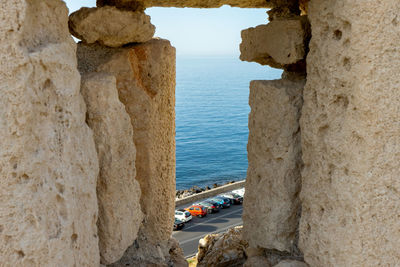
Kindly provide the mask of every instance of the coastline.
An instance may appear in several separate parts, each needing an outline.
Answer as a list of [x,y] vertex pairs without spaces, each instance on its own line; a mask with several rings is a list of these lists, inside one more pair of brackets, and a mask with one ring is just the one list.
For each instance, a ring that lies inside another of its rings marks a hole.
[[218,183],[213,184],[212,189],[208,186],[204,188],[198,186],[194,186],[189,189],[183,190],[176,190],[176,195],[175,200],[178,201],[197,195],[204,195],[209,192],[216,192],[221,193],[225,190],[229,191],[231,188],[234,189],[237,187],[244,186],[245,179],[238,181],[231,181],[224,184],[216,184]]

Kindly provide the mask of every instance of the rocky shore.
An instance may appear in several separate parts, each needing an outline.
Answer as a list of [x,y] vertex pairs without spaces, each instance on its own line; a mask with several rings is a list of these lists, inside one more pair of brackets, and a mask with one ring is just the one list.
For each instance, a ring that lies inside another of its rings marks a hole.
[[189,189],[177,190],[176,191],[176,200],[179,199],[180,199],[196,194],[213,189],[225,185],[232,184],[239,181],[230,181],[223,184],[214,183],[213,185],[204,187],[194,186]]

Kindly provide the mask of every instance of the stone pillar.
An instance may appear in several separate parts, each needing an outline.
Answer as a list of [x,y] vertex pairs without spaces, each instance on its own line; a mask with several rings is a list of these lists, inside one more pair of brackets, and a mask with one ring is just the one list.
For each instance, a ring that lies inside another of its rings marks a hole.
[[136,260],[154,262],[163,262],[168,254],[168,241],[171,236],[174,218],[175,198],[175,78],[175,50],[168,41],[160,39],[155,39],[142,44],[131,45],[121,48],[110,48],[94,44],[79,44],[78,49],[79,68],[82,73],[101,72],[108,73],[115,76],[120,101],[125,105],[126,110],[130,117],[133,128],[133,138],[136,148],[136,166],[137,176],[142,192],[140,200],[141,208],[144,214],[144,220],[140,228],[138,240],[127,251],[121,260],[115,266],[124,266],[125,262],[131,264]]
[[93,131],[99,160],[100,171],[97,186],[97,193],[99,209],[99,218],[97,223],[99,232],[99,243],[101,263],[110,264],[120,259],[126,250],[135,240],[143,218],[139,203],[141,194],[139,183],[135,178],[136,174],[135,162],[136,158],[136,150],[133,141],[133,130],[130,118],[123,105],[119,100],[115,77],[105,73],[91,73],[82,77],[81,91],[87,104],[87,123]]
[[241,56],[241,60],[251,61],[277,68],[285,69],[281,80],[265,81],[252,81],[250,85],[250,100],[251,112],[249,118],[248,167],[243,215],[244,238],[249,242],[247,266],[262,264],[274,265],[283,259],[295,259],[302,260],[302,255],[298,248],[298,226],[301,209],[299,197],[301,186],[301,170],[302,166],[301,151],[301,136],[299,122],[302,104],[302,93],[305,82],[305,57],[307,53],[310,34],[307,16],[299,16],[300,11],[297,3],[293,2],[287,5],[275,6],[269,13],[270,23],[247,29],[242,31]]
[[97,218],[96,181],[98,171],[98,162],[92,134],[85,122],[85,106],[80,93],[80,76],[77,70],[76,55],[76,45],[68,31],[68,12],[64,2],[56,0],[17,0],[13,1],[2,1],[0,13],[0,55],[1,59],[0,84],[0,167],[0,261],[2,266],[99,266],[99,254],[96,222]]
[[302,78],[300,81],[279,80],[269,81],[252,81],[250,87],[250,100],[251,112],[249,117],[248,168],[243,216],[244,230],[244,238],[249,241],[249,246],[255,248],[259,247],[274,250],[292,252],[292,248],[296,243],[296,232],[300,210],[300,203],[298,196],[301,185],[300,173],[301,169],[301,151],[299,121],[302,102],[302,92],[305,82]]
[[311,266],[397,266],[400,261],[399,241],[400,237],[400,200],[399,196],[400,188],[400,78],[398,71],[400,60],[400,17],[399,0],[390,0],[381,2],[371,1],[336,0],[332,1],[314,0],[309,3],[309,16],[312,27],[312,36],[309,55],[307,59],[307,84],[304,91],[304,103],[301,122],[303,158],[304,162],[302,193],[302,214],[300,228],[300,247],[304,253],[305,261]]

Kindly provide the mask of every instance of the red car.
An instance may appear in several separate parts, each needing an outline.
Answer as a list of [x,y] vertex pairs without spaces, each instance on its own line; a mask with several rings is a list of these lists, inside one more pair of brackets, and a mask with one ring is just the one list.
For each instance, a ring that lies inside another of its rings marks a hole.
[[195,216],[202,217],[207,215],[207,208],[203,206],[199,205],[193,205],[185,209],[186,210],[190,212],[192,216]]

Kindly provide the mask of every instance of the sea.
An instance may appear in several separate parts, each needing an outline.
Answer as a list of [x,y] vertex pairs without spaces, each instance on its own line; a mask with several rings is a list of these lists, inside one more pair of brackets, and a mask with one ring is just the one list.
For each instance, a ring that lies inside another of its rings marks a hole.
[[248,115],[251,109],[248,104],[249,86],[250,80],[266,80],[279,79],[282,71],[257,64],[240,61],[237,55],[227,56],[189,56],[177,55],[176,86],[176,189],[188,189],[194,186],[211,186],[215,183],[222,184],[227,182],[246,179],[247,164]]

